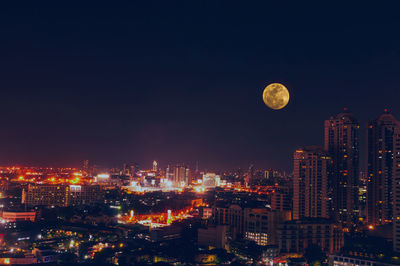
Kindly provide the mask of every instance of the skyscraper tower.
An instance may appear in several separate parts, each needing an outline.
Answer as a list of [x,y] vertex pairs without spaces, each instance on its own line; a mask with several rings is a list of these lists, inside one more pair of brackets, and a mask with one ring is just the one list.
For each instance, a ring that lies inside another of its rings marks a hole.
[[83,172],[87,175],[89,174],[89,160],[84,160],[83,162],[83,166],[82,168]]
[[400,123],[396,120],[394,116],[385,109],[384,113],[376,119],[369,123],[367,131],[367,176],[368,180],[367,191],[367,221],[371,224],[384,224],[393,221],[393,192],[394,194],[393,183],[397,186],[397,182],[394,178],[397,173],[394,170],[394,147],[395,149],[394,143],[396,142],[395,133],[400,127]]
[[392,182],[393,188],[393,247],[395,251],[400,252],[400,126],[396,126],[394,129],[394,144],[393,146],[394,150],[393,155],[394,153],[393,162],[393,178]]
[[328,181],[332,164],[332,158],[324,151],[322,147],[314,146],[296,150],[294,154],[293,197],[293,219],[300,219],[308,217],[319,218],[330,218],[330,204],[329,186]]
[[153,163],[153,169],[152,170],[154,171],[158,171],[158,165],[157,161],[154,160]]
[[353,115],[345,109],[345,111],[325,121],[324,129],[324,148],[329,153],[333,160],[331,187],[332,187],[332,201],[333,215],[336,220],[340,222],[346,222],[351,223],[357,220],[359,213],[358,191],[359,177],[359,124]]

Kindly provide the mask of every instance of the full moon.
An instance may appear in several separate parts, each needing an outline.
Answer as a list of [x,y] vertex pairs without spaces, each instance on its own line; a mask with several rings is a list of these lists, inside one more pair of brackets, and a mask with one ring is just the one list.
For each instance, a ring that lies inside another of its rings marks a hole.
[[282,109],[283,108],[288,104],[290,96],[289,97],[289,92],[285,86],[279,83],[273,83],[265,87],[263,94],[263,100],[266,105],[270,108],[276,110]]

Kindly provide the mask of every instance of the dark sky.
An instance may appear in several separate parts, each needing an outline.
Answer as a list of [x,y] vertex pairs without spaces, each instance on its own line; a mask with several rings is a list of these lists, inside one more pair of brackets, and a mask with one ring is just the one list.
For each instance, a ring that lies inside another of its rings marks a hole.
[[[323,120],[347,107],[358,117],[364,130],[367,121],[377,116],[387,107],[400,118],[400,25],[397,6],[318,6],[268,5],[264,2],[244,1],[240,4],[234,1],[140,1],[144,3],[84,1],[68,2],[11,1],[15,6],[0,5],[0,165],[20,164],[64,166],[80,166],[83,159],[105,166],[117,166],[125,162],[137,162],[147,168],[155,158],[163,166],[168,163],[183,162],[193,165],[198,160],[201,168],[218,169],[248,166],[252,162],[258,167],[291,168],[293,151],[299,146],[323,143]],[[278,111],[269,110],[263,103],[261,96],[264,87],[270,82],[281,82],[289,88],[292,99],[286,109]]]

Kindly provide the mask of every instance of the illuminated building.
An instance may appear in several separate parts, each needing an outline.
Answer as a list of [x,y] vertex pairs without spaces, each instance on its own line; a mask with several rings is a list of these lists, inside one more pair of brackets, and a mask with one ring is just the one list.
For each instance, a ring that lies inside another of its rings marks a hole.
[[203,219],[207,219],[211,217],[212,217],[212,208],[204,207],[200,209],[202,212],[202,217]]
[[341,222],[353,222],[357,220],[359,208],[358,194],[359,174],[359,124],[353,115],[345,110],[345,112],[340,114],[325,121],[324,148],[333,159],[332,176],[332,200],[333,214],[336,219]]
[[245,182],[245,186],[247,187],[251,185],[255,184],[254,176],[255,178],[254,171],[254,165],[250,165],[250,166],[246,175]]
[[229,206],[217,206],[213,207],[213,220],[216,225],[229,225],[230,233],[233,238],[242,237],[247,238],[245,239],[256,241],[258,245],[276,244],[276,229],[279,223],[291,219],[290,211],[283,212],[273,211],[268,208],[253,208],[243,207],[234,204]]
[[31,206],[41,205],[54,206],[59,206],[63,207],[84,204],[91,204],[98,201],[102,200],[104,195],[102,187],[97,185],[56,185],[58,184],[32,185],[31,184],[25,189],[23,189],[22,196],[22,203]]
[[37,257],[38,261],[40,264],[45,263],[56,263],[58,259],[59,255],[51,249],[47,247],[36,247],[32,250],[32,254],[33,254]]
[[305,217],[324,218],[330,218],[329,204],[330,206],[328,177],[330,174],[329,170],[331,166],[332,160],[321,147],[313,146],[296,150],[294,154],[293,199],[293,219],[300,219]]
[[133,163],[128,164],[124,163],[123,166],[122,172],[121,174],[125,176],[129,176],[132,177],[136,176],[136,172],[137,172],[139,168],[137,164]]
[[8,211],[4,211],[2,214],[2,219],[3,219],[9,222],[24,221],[29,221],[34,222],[36,217],[36,212],[34,211],[24,212]]
[[104,190],[102,186],[98,185],[70,185],[70,192],[69,205],[73,205],[73,206],[77,205],[86,204],[91,204],[102,201],[104,196]]
[[303,253],[310,244],[315,244],[320,246],[323,251],[332,254],[338,252],[342,247],[344,243],[344,239],[342,227],[340,225],[333,223],[327,219],[319,218],[317,219],[310,219],[287,221],[281,224],[278,229],[279,248],[281,253]]
[[203,174],[202,181],[202,185],[205,189],[214,188],[219,185],[220,181],[220,177],[214,173],[205,173],[207,174]]
[[367,176],[368,180],[367,193],[367,220],[369,224],[382,224],[393,221],[393,192],[394,175],[393,168],[394,144],[396,141],[394,137],[394,131],[400,127],[399,123],[392,114],[391,115],[387,110],[378,118],[369,123],[367,131]]
[[3,255],[0,259],[0,265],[31,265],[38,264],[38,259],[32,254],[23,254],[22,256],[19,254],[13,254],[7,253],[9,254],[3,254]]
[[29,184],[27,189],[23,189],[22,196],[22,203],[31,206],[39,205],[62,206],[68,206],[69,200],[69,185],[33,185]]
[[156,161],[153,161],[153,171],[158,171],[158,165]]
[[228,234],[228,226],[226,225],[219,225],[215,226],[210,226],[207,228],[199,228],[198,231],[198,245],[203,246],[211,246],[217,248],[224,249],[227,243],[228,239],[227,240]]
[[170,181],[172,181],[174,186],[181,187],[183,187],[189,184],[191,180],[189,180],[189,177],[190,171],[188,167],[182,164],[181,165],[177,165],[174,167],[168,166],[166,170],[166,178]]
[[82,169],[84,173],[88,175],[89,173],[89,160],[84,160]]

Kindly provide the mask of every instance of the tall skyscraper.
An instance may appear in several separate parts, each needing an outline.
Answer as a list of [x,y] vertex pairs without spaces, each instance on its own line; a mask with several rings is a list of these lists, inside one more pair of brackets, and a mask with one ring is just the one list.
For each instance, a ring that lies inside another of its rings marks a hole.
[[158,165],[157,161],[154,160],[153,163],[153,169],[152,170],[154,171],[158,171]]
[[294,154],[294,165],[293,188],[293,219],[300,219],[308,217],[317,218],[330,218],[330,200],[328,179],[330,175],[330,170],[332,163],[332,158],[324,151],[322,147],[314,146],[296,150]]
[[400,126],[396,126],[394,129],[393,147],[394,151],[393,164],[393,204],[393,247],[395,251],[400,252]]
[[345,112],[339,114],[335,117],[331,117],[330,119],[325,121],[324,129],[324,147],[333,160],[331,187],[332,187],[332,205],[334,218],[338,221],[343,222],[354,222],[357,220],[359,213],[358,195],[359,173],[359,124],[353,115],[345,109]]
[[393,221],[393,188],[395,172],[393,171],[394,159],[394,154],[395,132],[400,127],[400,123],[395,118],[395,117],[386,110],[380,117],[369,123],[367,131],[367,176],[368,180],[367,191],[367,221],[371,224],[384,224]]
[[400,126],[396,126],[394,129],[393,144],[393,200],[393,249],[398,252],[400,252]]

